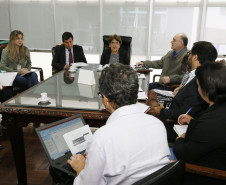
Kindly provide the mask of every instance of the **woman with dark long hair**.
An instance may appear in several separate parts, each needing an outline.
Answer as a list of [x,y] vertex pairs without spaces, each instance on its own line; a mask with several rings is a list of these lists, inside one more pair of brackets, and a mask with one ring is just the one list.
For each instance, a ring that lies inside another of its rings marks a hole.
[[[226,118],[226,82],[225,84],[226,76],[226,66],[217,62],[213,63],[208,63],[202,65],[196,69],[196,76],[198,87],[198,91],[202,99],[208,103],[209,107],[198,115],[197,117],[193,118],[191,116],[183,114],[178,117],[178,121],[180,124],[189,123],[188,128],[186,132],[182,136],[177,138],[175,142],[173,147],[173,151],[177,159],[183,160],[187,162],[203,166],[222,170],[226,170],[226,139],[225,135],[226,131],[226,126],[225,122]],[[189,177],[185,175],[185,180],[186,184],[194,184],[192,185],[201,184],[225,184],[225,181],[223,182],[220,181],[216,182],[212,179],[206,178],[208,177],[203,178],[200,176],[191,175]]]

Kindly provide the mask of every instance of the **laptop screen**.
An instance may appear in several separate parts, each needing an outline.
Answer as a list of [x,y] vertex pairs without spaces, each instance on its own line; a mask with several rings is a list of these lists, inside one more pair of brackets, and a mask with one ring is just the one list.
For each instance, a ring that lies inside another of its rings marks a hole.
[[40,131],[36,130],[38,133],[51,159],[54,160],[64,155],[68,152],[70,151],[65,141],[63,136],[64,134],[73,130],[81,127],[85,125],[85,123],[83,119],[80,115],[78,115],[47,125],[38,129]]

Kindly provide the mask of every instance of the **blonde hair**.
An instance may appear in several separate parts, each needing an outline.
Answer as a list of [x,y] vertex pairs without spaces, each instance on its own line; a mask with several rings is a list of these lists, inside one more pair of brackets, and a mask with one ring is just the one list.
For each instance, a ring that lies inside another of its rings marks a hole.
[[22,52],[22,57],[26,60],[27,58],[24,45],[23,44],[19,47],[19,51],[20,53],[17,53],[17,51],[15,45],[15,41],[14,43],[15,39],[19,36],[17,35],[22,35],[22,39],[23,37],[24,36],[22,32],[18,30],[13,30],[15,31],[12,31],[10,35],[10,39],[9,43],[7,47],[7,50],[9,54],[10,58],[13,61],[17,61],[15,62],[19,61],[18,54],[20,54]]

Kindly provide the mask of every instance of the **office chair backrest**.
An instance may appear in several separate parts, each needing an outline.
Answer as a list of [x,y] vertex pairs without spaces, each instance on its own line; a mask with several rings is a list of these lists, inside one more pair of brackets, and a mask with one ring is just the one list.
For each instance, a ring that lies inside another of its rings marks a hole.
[[52,59],[55,55],[56,49],[59,45],[52,47]]
[[[59,45],[57,45],[53,47],[52,48],[51,52],[52,50],[52,58],[54,58],[56,51],[57,47],[61,46]],[[57,71],[53,68],[52,69],[52,75],[54,75]]]
[[[120,36],[122,41],[122,45],[120,47],[122,48],[128,53],[129,61],[131,60],[132,44],[132,37],[126,36]],[[103,47],[103,51],[107,50],[108,48],[109,50],[109,39],[110,35],[104,35],[103,38],[104,45]]]
[[2,50],[5,48],[0,48],[0,62],[1,60]]
[[181,185],[183,181],[184,172],[185,168],[185,165],[183,161],[175,161],[177,162],[172,162],[169,164],[160,169],[146,177],[133,184],[134,185]]

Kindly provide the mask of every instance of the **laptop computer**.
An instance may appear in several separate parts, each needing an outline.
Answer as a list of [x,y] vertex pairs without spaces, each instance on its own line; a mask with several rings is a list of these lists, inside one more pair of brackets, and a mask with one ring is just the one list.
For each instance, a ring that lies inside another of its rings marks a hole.
[[71,176],[76,177],[76,173],[70,166],[67,162],[67,161],[72,155],[69,148],[66,143],[63,136],[64,134],[76,129],[82,127],[86,124],[81,114],[78,114],[71,117],[57,121],[53,123],[45,125],[41,127],[35,129],[47,156],[51,166],[64,172]]

